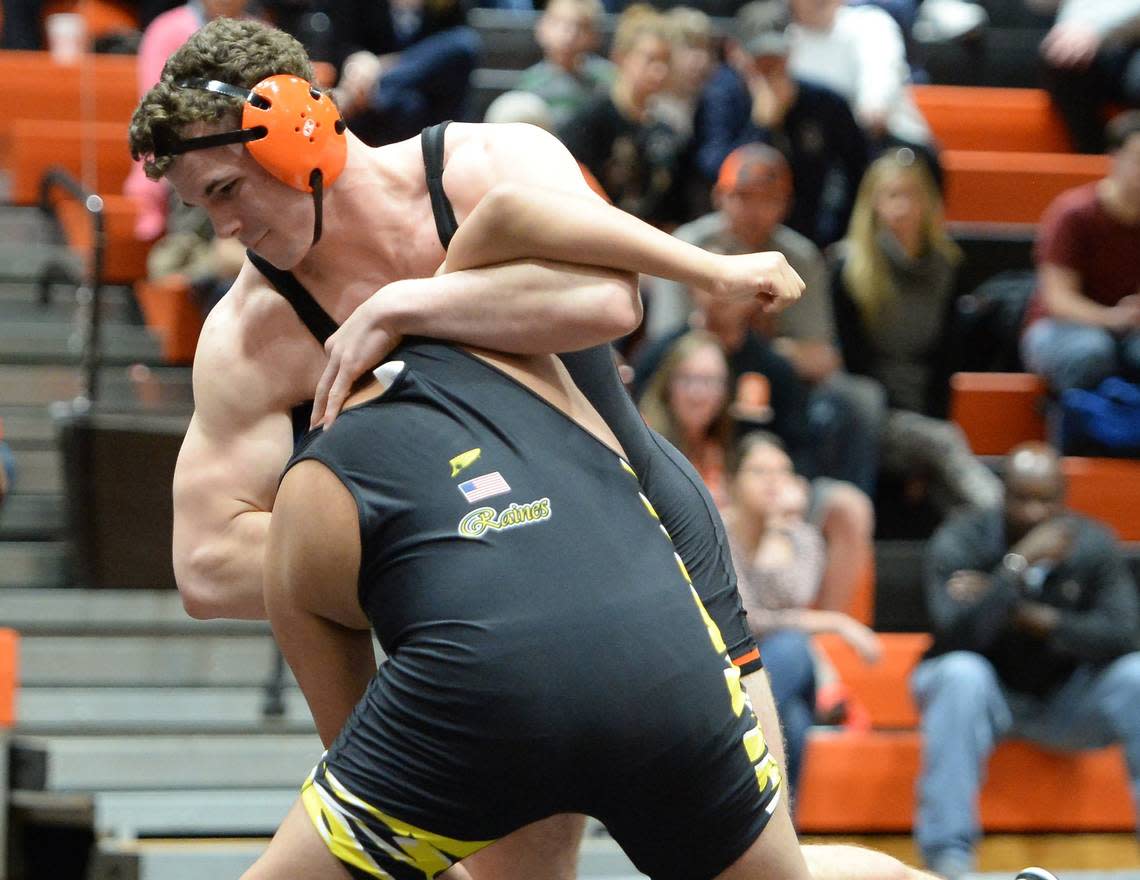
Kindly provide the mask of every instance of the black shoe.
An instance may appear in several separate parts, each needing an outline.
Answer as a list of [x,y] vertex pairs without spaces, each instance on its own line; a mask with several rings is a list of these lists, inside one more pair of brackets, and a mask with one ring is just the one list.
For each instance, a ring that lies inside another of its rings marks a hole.
[[1059,880],[1051,871],[1038,867],[1031,867],[1021,870],[1014,880]]

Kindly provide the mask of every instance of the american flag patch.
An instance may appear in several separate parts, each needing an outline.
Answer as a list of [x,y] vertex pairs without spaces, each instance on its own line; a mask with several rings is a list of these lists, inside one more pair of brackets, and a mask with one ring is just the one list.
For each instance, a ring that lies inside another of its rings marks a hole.
[[510,487],[498,471],[479,476],[459,484],[458,489],[469,503],[474,503],[483,499],[507,493],[511,491]]

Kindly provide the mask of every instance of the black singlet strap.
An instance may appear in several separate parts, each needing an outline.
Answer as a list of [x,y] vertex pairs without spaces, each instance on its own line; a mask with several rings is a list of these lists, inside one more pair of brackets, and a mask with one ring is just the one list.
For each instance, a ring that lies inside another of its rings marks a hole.
[[291,272],[279,269],[250,250],[246,250],[247,255],[252,263],[290,304],[300,319],[318,341],[323,345],[338,328],[338,324],[334,321]]
[[444,145],[445,131],[449,122],[445,121],[436,125],[425,128],[420,135],[428,188],[438,236],[446,251],[458,227],[451,204],[444,190],[442,180],[444,161]]

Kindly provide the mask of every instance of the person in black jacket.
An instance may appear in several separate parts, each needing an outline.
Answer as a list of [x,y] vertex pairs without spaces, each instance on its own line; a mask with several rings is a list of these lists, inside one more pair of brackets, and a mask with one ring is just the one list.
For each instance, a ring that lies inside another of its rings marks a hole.
[[396,142],[418,134],[424,127],[449,119],[462,119],[469,78],[479,59],[482,44],[475,30],[465,24],[466,6],[459,0],[347,0],[329,5],[333,36],[332,60],[340,74],[335,92],[340,109],[352,130],[367,143],[374,146]]
[[925,588],[934,643],[910,681],[922,715],[923,751],[915,835],[928,867],[953,880],[970,871],[978,837],[977,796],[988,758],[1000,737],[1019,736],[1064,750],[1098,747],[1118,742],[1124,745],[1134,796],[1140,796],[1140,676],[1140,599],[1116,539],[1104,526],[1065,510],[1065,482],[1056,450],[1033,441],[1014,448],[1004,462],[1005,504],[964,514],[943,525],[931,541],[925,564]]

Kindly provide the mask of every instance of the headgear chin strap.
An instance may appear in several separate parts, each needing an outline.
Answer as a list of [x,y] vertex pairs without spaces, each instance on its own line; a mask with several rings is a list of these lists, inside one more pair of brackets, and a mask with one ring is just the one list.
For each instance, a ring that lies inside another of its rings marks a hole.
[[171,138],[155,152],[170,156],[231,144],[243,143],[256,161],[274,177],[294,189],[313,194],[315,215],[313,245],[321,238],[322,228],[323,191],[334,183],[344,168],[347,156],[346,126],[331,99],[302,78],[281,73],[264,79],[249,90],[211,79],[187,79],[178,83],[179,87],[198,89],[235,98],[243,102],[241,129],[184,139]]

